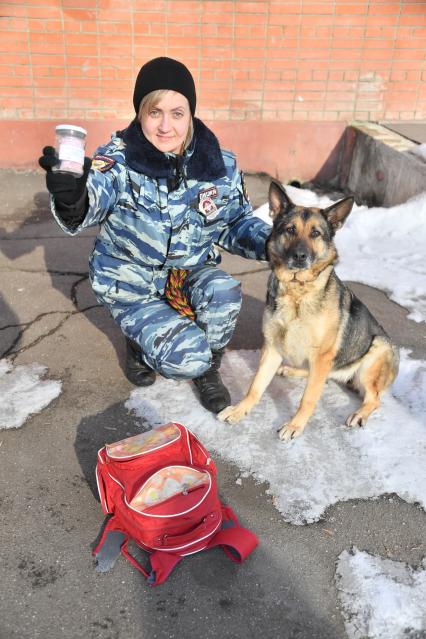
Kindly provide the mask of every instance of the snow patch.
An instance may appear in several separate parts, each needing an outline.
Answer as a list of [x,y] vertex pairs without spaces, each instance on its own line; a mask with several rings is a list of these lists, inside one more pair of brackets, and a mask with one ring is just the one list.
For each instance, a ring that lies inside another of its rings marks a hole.
[[28,365],[21,365],[14,367],[9,360],[4,359],[0,361],[0,429],[17,428],[23,425],[30,415],[39,412],[61,393],[61,382],[41,379],[47,372],[47,367],[35,363]]
[[419,570],[415,570],[407,564],[371,555],[354,548],[352,552],[343,551],[339,557],[336,572],[336,583],[345,621],[345,626],[349,639],[414,639],[421,636],[426,629],[426,558]]

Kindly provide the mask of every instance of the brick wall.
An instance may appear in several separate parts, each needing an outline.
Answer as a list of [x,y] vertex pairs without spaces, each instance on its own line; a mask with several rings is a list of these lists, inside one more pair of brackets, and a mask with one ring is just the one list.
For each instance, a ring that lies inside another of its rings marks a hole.
[[426,120],[426,1],[336,0],[296,0],[292,1],[160,0],[30,0],[26,2],[2,0],[0,7],[0,122],[73,120],[98,122],[129,119],[133,114],[131,101],[134,79],[141,65],[147,60],[158,55],[176,57],[188,65],[195,77],[198,93],[198,115],[209,122],[221,123],[250,122],[345,122],[351,120]]

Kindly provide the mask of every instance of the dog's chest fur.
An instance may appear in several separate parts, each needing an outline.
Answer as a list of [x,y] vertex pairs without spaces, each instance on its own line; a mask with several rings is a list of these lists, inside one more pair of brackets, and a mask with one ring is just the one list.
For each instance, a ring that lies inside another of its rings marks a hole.
[[265,340],[277,350],[289,364],[295,367],[306,368],[311,357],[312,350],[317,348],[323,343],[327,333],[330,329],[330,313],[323,310],[324,291],[321,286],[319,291],[317,284],[291,285],[283,285],[276,281],[268,291],[268,298],[263,321],[263,331]]

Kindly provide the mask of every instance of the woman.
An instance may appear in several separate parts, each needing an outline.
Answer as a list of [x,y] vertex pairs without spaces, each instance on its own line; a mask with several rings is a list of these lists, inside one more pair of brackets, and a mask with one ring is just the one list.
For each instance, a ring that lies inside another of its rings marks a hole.
[[63,230],[72,236],[88,226],[101,225],[90,260],[90,280],[99,302],[106,306],[127,338],[126,375],[131,382],[142,387],[153,384],[157,372],[168,378],[193,380],[203,406],[216,414],[230,403],[230,396],[219,375],[222,354],[233,333],[241,303],[240,284],[216,265],[220,262],[218,247],[248,258],[265,260],[265,242],[271,228],[253,215],[233,153],[221,150],[215,135],[195,116],[196,94],[193,77],[181,62],[161,56],[150,61],[141,68],[136,81],[133,99],[136,117],[124,131],[113,134],[110,142],[98,148],[92,162],[86,157],[84,175],[80,178],[50,170],[57,162],[52,147],[45,147],[39,163],[47,171],[46,182],[51,195],[53,214]]

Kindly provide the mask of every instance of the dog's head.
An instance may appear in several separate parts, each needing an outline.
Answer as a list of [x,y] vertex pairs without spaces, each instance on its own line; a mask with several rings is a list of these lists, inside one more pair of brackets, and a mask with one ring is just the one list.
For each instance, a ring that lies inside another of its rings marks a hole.
[[354,201],[353,197],[344,198],[325,209],[297,205],[293,203],[280,183],[272,180],[269,191],[269,200],[270,214],[273,220],[273,226],[267,247],[268,259],[272,269],[279,270],[284,279],[310,280],[329,264],[333,263],[337,257],[336,249],[333,242],[333,237],[336,231],[341,227],[351,211]]

